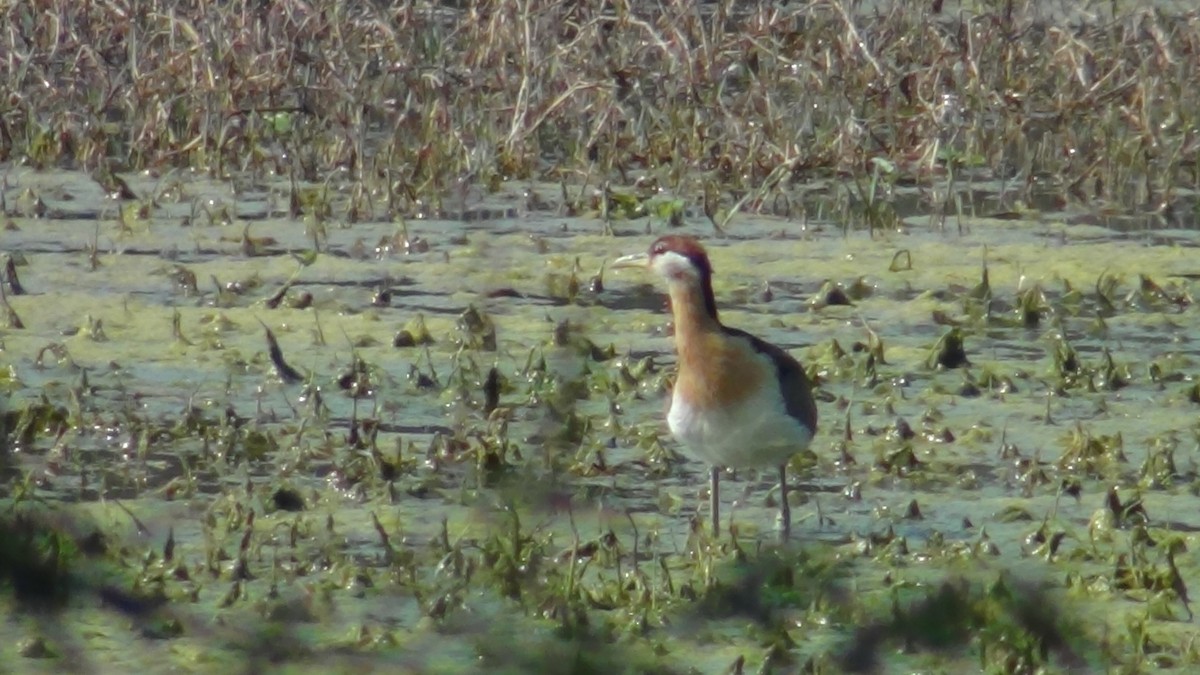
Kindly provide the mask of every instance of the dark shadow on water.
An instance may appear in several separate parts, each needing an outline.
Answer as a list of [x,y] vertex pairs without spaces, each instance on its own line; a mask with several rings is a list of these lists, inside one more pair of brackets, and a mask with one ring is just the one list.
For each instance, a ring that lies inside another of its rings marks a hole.
[[653,284],[647,283],[640,283],[633,285],[620,284],[622,286],[606,289],[602,296],[602,306],[614,310],[627,311],[639,310],[656,312],[660,311],[665,314],[667,310],[663,292]]

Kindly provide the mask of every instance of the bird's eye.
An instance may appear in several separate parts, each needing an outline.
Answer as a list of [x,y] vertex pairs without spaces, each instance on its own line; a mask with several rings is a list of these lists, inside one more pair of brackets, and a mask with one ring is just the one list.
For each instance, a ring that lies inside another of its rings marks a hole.
[[654,256],[660,255],[666,252],[667,247],[665,242],[656,242],[651,249],[651,255]]

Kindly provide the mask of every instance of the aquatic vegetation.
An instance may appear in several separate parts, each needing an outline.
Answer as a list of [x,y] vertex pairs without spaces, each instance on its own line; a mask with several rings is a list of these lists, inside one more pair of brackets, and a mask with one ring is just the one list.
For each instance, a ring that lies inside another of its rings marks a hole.
[[[482,5],[179,0],[137,4],[33,0],[3,6],[0,122],[0,603],[8,609],[5,666],[223,670],[379,668],[419,672],[775,672],[1193,670],[1200,664],[1191,599],[1198,563],[1196,232],[1197,26],[1192,17],[1110,4],[1063,16],[1026,1],[943,12],[939,2],[856,13],[845,3],[570,5],[502,0]],[[753,471],[722,474],[732,505],[729,532],[717,540],[702,526],[703,468],[679,455],[660,420],[673,379],[669,313],[649,282],[609,272],[612,257],[676,227],[707,238],[722,315],[803,358],[825,423],[810,449],[789,460],[794,547],[771,543],[781,493]]]

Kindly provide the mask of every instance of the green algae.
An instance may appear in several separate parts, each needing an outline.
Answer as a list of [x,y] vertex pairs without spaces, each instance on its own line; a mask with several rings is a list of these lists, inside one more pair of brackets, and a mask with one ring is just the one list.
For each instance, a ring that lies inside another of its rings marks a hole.
[[[1116,68],[1093,84],[1135,77],[1150,93],[1170,89],[1171,41],[1127,17],[1104,29],[1026,28],[1061,49],[1014,48],[1013,57],[1054,52],[1062,61],[1005,83],[999,108],[975,76],[962,112],[987,113],[979,125],[929,126],[931,83],[959,76],[903,58],[903,81],[892,81],[858,39],[814,59],[860,70],[810,83],[900,91],[905,106],[859,107],[822,92],[815,125],[772,110],[771,73],[807,71],[759,33],[752,63],[706,64],[721,86],[691,86],[681,112],[710,109],[729,125],[680,116],[664,134],[656,112],[568,143],[550,119],[599,109],[579,83],[517,125],[497,144],[485,122],[508,103],[433,97],[413,115],[346,90],[318,121],[313,110],[257,111],[222,95],[220,145],[204,120],[189,128],[176,101],[167,124],[118,110],[123,121],[198,135],[129,147],[89,113],[0,127],[29,135],[23,166],[4,164],[4,245],[22,279],[5,298],[0,520],[7,623],[0,662],[57,672],[68,661],[101,670],[310,671],[365,667],[412,672],[966,671],[1006,673],[1194,668],[1199,661],[1189,597],[1197,547],[1195,229],[1188,229],[1191,114],[1154,109],[1167,96],[1086,87],[1096,55],[1119,43]],[[733,538],[714,543],[696,528],[705,503],[704,468],[679,457],[660,420],[673,360],[661,294],[650,279],[594,272],[673,226],[708,235],[722,317],[801,356],[818,383],[823,423],[812,452],[794,458],[797,549],[772,545],[777,496],[752,472],[727,475]],[[1013,8],[959,24],[976,46],[1009,45]],[[635,15],[565,23],[565,30],[658,30]],[[362,111],[338,118],[344,104],[400,119],[389,140],[369,137]],[[494,70],[439,65],[409,84],[418,88]],[[829,12],[806,25],[816,34],[857,35],[851,19]],[[295,4],[275,8],[271,25],[305,39]],[[200,36],[182,16],[165,32],[136,33],[143,41]],[[606,73],[628,103],[635,72],[606,61]],[[1027,182],[1014,188],[984,166],[1016,161]],[[400,36],[428,35],[430,54],[448,37],[435,21]],[[562,147],[544,169],[524,141]],[[349,32],[363,23],[336,10],[334,24]],[[748,44],[734,41],[708,55],[743,54]],[[1082,115],[1101,93],[1110,112]],[[766,126],[742,113],[765,106]],[[1150,43],[1163,58],[1139,58]]]
[[[796,238],[709,240],[723,319],[788,347],[819,377],[824,422],[811,460],[797,461],[801,559],[768,548],[775,516],[768,489],[752,474],[729,476],[738,541],[716,547],[691,528],[704,500],[702,467],[670,459],[660,417],[662,388],[645,364],[614,355],[653,355],[656,371],[671,361],[661,300],[647,278],[609,274],[600,293],[581,286],[572,298],[546,292],[548,282],[644,246],[644,236],[560,235],[563,221],[409,222],[408,234],[428,241],[428,252],[356,255],[357,240],[394,237],[393,223],[363,223],[335,232],[300,267],[286,252],[246,257],[218,226],[185,229],[150,219],[84,266],[86,238],[72,250],[45,250],[66,222],[21,220],[9,243],[28,259],[21,281],[32,292],[8,299],[27,325],[4,335],[15,389],[11,429],[21,448],[7,492],[13,509],[32,498],[76,502],[70,517],[104,534],[107,577],[82,587],[102,597],[119,591],[158,608],[135,620],[143,634],[175,644],[170,661],[197,669],[263,656],[246,635],[283,630],[284,659],[349,651],[401,667],[470,670],[471,653],[504,671],[535,667],[530,655],[543,647],[578,660],[613,658],[599,646],[617,641],[635,647],[629,669],[721,668],[742,658],[836,672],[897,643],[912,643],[910,655],[887,666],[942,669],[998,661],[997,672],[1019,672],[1021,663],[1101,663],[1134,625],[1144,633],[1145,658],[1165,665],[1192,665],[1177,584],[1194,574],[1193,460],[1194,404],[1185,394],[1196,360],[1187,338],[1195,329],[1188,248],[1081,237],[1047,244],[1040,227],[978,221],[962,236],[915,226],[884,237],[813,231]],[[991,604],[1003,579],[1033,580],[1050,601],[1004,591],[1017,602],[1054,602],[1063,620],[1049,618],[1054,640]],[[115,666],[161,655],[122,652],[120,631],[88,629],[105,611],[65,612],[64,634],[87,634],[90,659]],[[972,618],[942,638],[894,631],[909,611],[950,598]],[[770,580],[752,576],[762,625],[739,618],[748,591],[734,569],[784,555]],[[1136,529],[1103,506],[1111,484],[1148,515]],[[304,381],[284,385],[271,364],[263,323]],[[303,245],[294,223],[261,221],[254,236]],[[310,308],[270,307],[265,299],[284,286],[313,294]],[[961,337],[965,362],[931,358],[948,329]],[[488,625],[530,622],[521,657],[504,651],[515,638]],[[812,304],[827,279],[853,292],[846,305]],[[1023,315],[1022,292],[1039,288],[1036,327]],[[1142,570],[1143,583],[1113,576],[1119,559]],[[405,325],[428,338],[396,348],[395,333]],[[743,233],[775,231],[780,223],[743,218]],[[191,292],[171,280],[181,266],[198,280]],[[1179,540],[1170,561],[1147,543]],[[167,264],[164,251],[198,250]],[[37,413],[40,391],[56,404]],[[891,269],[900,249],[912,263]],[[853,625],[877,625],[867,640]],[[1102,622],[1081,618],[1101,606]]]

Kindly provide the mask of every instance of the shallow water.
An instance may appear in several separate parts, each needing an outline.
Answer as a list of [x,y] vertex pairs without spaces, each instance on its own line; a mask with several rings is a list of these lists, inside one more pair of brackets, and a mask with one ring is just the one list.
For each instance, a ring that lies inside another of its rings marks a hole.
[[[148,577],[129,562],[162,549],[169,532],[191,579],[159,582],[183,613],[181,635],[136,641],[87,595],[62,620],[98,667],[168,662],[189,670],[239,663],[250,651],[239,626],[283,615],[288,640],[319,653],[311,669],[359,661],[378,668],[471,670],[473,655],[489,655],[528,623],[543,648],[552,630],[531,617],[497,632],[496,624],[519,612],[505,600],[435,568],[405,579],[393,556],[426,560],[440,537],[477,546],[510,525],[511,515],[560,550],[613,533],[621,551],[580,578],[600,587],[642,564],[655,585],[667,583],[655,560],[685,579],[703,579],[688,521],[707,512],[706,468],[691,460],[667,461],[648,449],[653,439],[674,448],[662,425],[663,381],[674,358],[659,288],[637,272],[605,273],[600,292],[588,285],[607,260],[644,249],[666,225],[651,219],[613,222],[610,237],[598,217],[561,217],[552,203],[558,186],[514,185],[497,195],[470,197],[450,218],[407,221],[408,253],[396,223],[328,221],[312,264],[300,260],[313,245],[314,219],[287,216],[287,184],[233,184],[187,175],[127,177],[135,194],[158,196],[142,218],[79,173],[9,168],[3,251],[18,257],[23,294],[7,298],[25,328],[6,327],[2,337],[10,411],[47,399],[79,422],[69,429],[42,429],[13,452],[0,492],[9,504],[35,496],[81,533],[100,529],[128,563],[102,565],[100,578]],[[940,224],[923,213],[907,216],[898,231],[870,232],[826,220],[741,215],[717,238],[703,217],[690,214],[683,230],[706,237],[723,321],[783,346],[813,368],[822,393],[815,465],[798,462],[794,537],[846,565],[860,610],[887,606],[901,581],[921,587],[960,577],[988,583],[1000,576],[1048,587],[1082,619],[1085,645],[1151,611],[1143,593],[1070,591],[1066,578],[1106,579],[1137,527],[1105,527],[1105,493],[1116,485],[1122,502],[1141,496],[1152,537],[1198,548],[1197,403],[1188,397],[1200,368],[1200,314],[1191,301],[1200,269],[1196,227],[1111,229],[1082,213],[1031,212],[1019,219],[989,217],[982,199],[978,211]],[[737,615],[696,625],[685,601],[641,637],[673,665],[715,671],[745,655],[749,667],[762,660],[762,639]],[[768,476],[725,475],[722,493],[747,551],[772,546],[776,510]],[[830,653],[853,631],[844,621],[814,621],[810,606],[783,609],[796,662]],[[505,380],[499,405],[507,409],[508,466],[497,474],[476,463],[483,437],[498,427],[479,411],[484,378],[494,365]],[[1152,634],[1182,669],[1197,662],[1183,638],[1193,627],[1175,600],[1168,621],[1155,609]],[[969,367],[930,368],[930,353],[949,325],[962,327]],[[1073,442],[1120,434],[1124,461],[1068,462]],[[898,670],[952,669],[978,656],[917,651],[887,662]],[[472,306],[496,327],[496,351],[480,350],[458,324]],[[268,358],[264,324],[308,383],[283,384]],[[334,382],[358,359],[366,364],[370,393],[354,400]],[[396,332],[421,316],[435,342],[426,347],[393,347]],[[1047,297],[1037,326],[1023,323],[1018,295],[1038,285]],[[1079,358],[1078,378],[1068,383],[1055,367],[1054,351],[1064,336]],[[252,530],[240,596],[225,603],[245,529]],[[270,309],[264,301],[289,281],[288,299],[311,292],[311,307]],[[453,596],[449,615],[432,621],[422,584]],[[883,341],[885,361],[865,377],[868,326]],[[648,357],[663,371],[626,385],[619,371]],[[345,440],[364,418],[379,425],[374,443],[353,447]],[[827,280],[856,295],[851,307],[820,303]],[[48,629],[14,620],[5,629],[8,645]],[[1172,447],[1175,470],[1150,478],[1141,470]],[[278,491],[294,490],[306,507],[300,514],[278,509]],[[1174,559],[1190,587],[1200,576],[1194,554]],[[907,448],[916,462],[887,470],[881,460]],[[1063,542],[1049,555],[1035,535],[1042,525]],[[985,259],[991,300],[973,298]],[[399,462],[394,481],[380,477],[379,459]],[[583,425],[573,437],[561,433],[571,415]],[[725,548],[717,574],[733,573]],[[1063,492],[1064,481],[1077,481],[1078,497]],[[585,339],[614,358],[592,356]],[[390,554],[371,518],[390,536]]]

